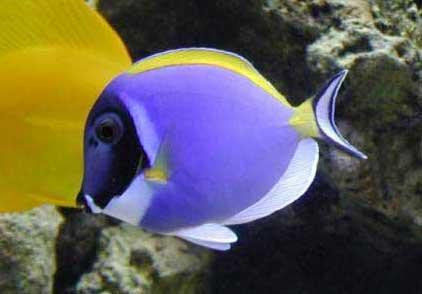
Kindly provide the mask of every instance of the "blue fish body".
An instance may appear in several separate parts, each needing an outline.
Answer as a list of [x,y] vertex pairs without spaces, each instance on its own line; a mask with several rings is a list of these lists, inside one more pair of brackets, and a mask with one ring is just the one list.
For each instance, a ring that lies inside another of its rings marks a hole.
[[[253,204],[269,191],[285,171],[301,135],[286,123],[294,112],[280,103],[263,90],[244,77],[223,68],[207,65],[167,67],[133,76],[123,76],[115,82],[117,86],[112,86],[114,93],[119,92],[121,85],[129,85],[119,95],[130,110],[133,104],[142,105],[144,114],[138,125],[142,125],[142,120],[148,120],[147,125],[152,126],[156,141],[166,145],[169,150],[166,155],[168,179],[166,184],[157,189],[149,208],[141,223],[144,227],[155,231],[166,232],[182,227],[192,226],[211,221],[223,220]],[[150,158],[155,158],[160,146],[145,146]],[[142,139],[142,126],[139,133],[142,142],[148,142]],[[166,218],[159,217],[164,213]]]
[[[307,136],[326,136],[340,147],[357,156],[364,157],[342,138],[332,121],[334,113],[329,111],[345,73],[330,81],[320,95],[323,102],[306,105],[298,110],[273,95],[271,87],[240,57],[229,55],[249,70],[244,74],[242,67],[231,67],[225,63],[184,62],[178,59],[176,64],[168,63],[138,72],[125,73],[114,79],[103,92],[90,114],[87,124],[85,143],[98,139],[98,125],[103,117],[113,113],[124,117],[119,123],[122,127],[122,141],[105,145],[99,140],[99,147],[85,147],[85,175],[81,195],[82,199],[92,211],[105,213],[154,232],[178,236],[195,243],[215,249],[226,250],[237,239],[233,232],[224,225],[248,222],[275,212],[301,196],[309,186],[314,176],[318,159],[318,147],[315,141]],[[207,49],[189,49],[211,54],[231,54]],[[164,54],[157,59],[169,57]],[[122,168],[122,162],[128,163]]]

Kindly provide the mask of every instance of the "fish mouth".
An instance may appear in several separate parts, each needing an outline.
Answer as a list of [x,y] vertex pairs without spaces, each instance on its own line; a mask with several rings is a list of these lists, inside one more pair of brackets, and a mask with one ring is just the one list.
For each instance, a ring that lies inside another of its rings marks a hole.
[[90,195],[86,194],[85,193],[84,197],[88,207],[91,211],[93,213],[102,213],[103,211],[103,209],[95,204],[95,203],[93,199]]
[[95,204],[94,200],[90,195],[86,194],[85,195],[82,191],[78,193],[77,197],[77,201],[78,205],[81,205],[84,211],[91,213],[102,213],[103,211],[103,209],[97,205]]
[[85,195],[81,190],[77,195],[76,200],[77,205],[84,211],[87,212],[91,212],[91,211],[88,205],[86,200]]

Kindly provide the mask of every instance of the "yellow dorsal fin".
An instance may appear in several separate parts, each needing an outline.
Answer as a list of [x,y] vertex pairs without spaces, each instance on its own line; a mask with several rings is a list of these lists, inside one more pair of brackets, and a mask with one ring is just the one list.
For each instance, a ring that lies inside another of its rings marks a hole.
[[2,0],[0,3],[0,57],[10,52],[20,50],[27,50],[31,48],[61,47],[72,48],[78,50],[90,51],[98,55],[106,58],[115,63],[122,63],[126,65],[130,64],[130,59],[127,53],[124,45],[118,36],[108,24],[92,9],[82,0]]
[[271,83],[266,80],[253,66],[253,65],[244,58],[233,53],[209,48],[187,48],[185,49],[181,49],[168,51],[150,56],[135,63],[128,71],[130,73],[135,74],[167,66],[184,65],[202,64],[219,66],[235,72],[246,77],[270,94],[280,100],[285,106],[290,106],[283,95],[278,92]]
[[76,195],[80,187],[83,163],[83,134],[85,121],[91,107],[108,82],[115,76],[127,69],[131,65],[131,60],[120,38],[101,16],[81,0],[0,0],[0,88],[2,92],[0,103],[0,131],[4,134],[0,148],[0,212],[24,210],[43,203],[49,203],[70,206],[76,205]]

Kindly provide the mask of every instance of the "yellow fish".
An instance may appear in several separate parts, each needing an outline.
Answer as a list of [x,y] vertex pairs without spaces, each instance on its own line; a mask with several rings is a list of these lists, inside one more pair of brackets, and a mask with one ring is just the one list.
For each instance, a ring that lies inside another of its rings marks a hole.
[[83,172],[83,144],[82,140],[85,121],[91,107],[108,82],[115,76],[128,68],[131,64],[131,60],[124,45],[118,36],[102,17],[81,0],[1,0],[0,5],[0,87],[2,95],[0,102],[0,131],[2,135],[2,143],[0,147],[0,212],[22,211],[44,203],[66,206],[76,206],[75,196],[78,192]]

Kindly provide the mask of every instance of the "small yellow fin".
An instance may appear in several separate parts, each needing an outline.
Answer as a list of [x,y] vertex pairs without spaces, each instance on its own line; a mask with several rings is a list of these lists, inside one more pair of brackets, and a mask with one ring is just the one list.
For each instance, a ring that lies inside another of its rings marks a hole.
[[145,170],[144,175],[145,179],[155,182],[162,183],[166,183],[169,177],[168,158],[170,150],[170,146],[167,140],[165,135],[161,143],[157,152],[157,154],[151,168]]
[[154,55],[141,60],[134,64],[128,71],[128,73],[135,74],[163,67],[179,65],[191,65],[198,64],[213,65],[222,67],[242,75],[248,78],[254,83],[279,100],[286,106],[290,107],[290,105],[287,101],[284,96],[279,93],[271,83],[267,80],[254,68],[252,64],[242,57],[233,53],[214,49],[204,48],[189,48],[185,49],[172,50]]
[[146,179],[150,181],[162,183],[166,183],[168,179],[168,178],[167,174],[165,170],[160,168],[150,168],[152,169],[147,169],[144,173],[145,180]]

